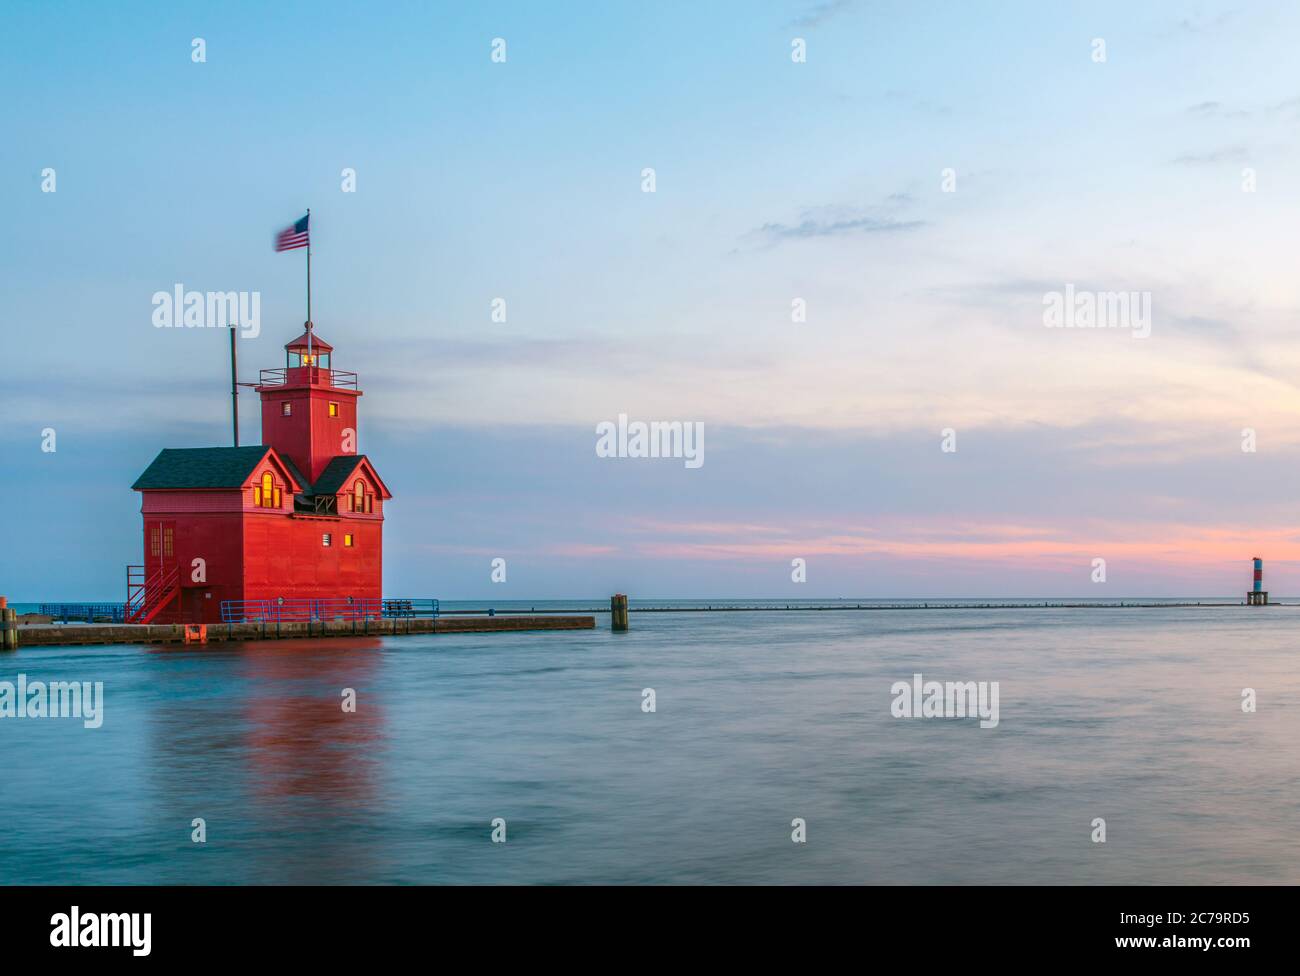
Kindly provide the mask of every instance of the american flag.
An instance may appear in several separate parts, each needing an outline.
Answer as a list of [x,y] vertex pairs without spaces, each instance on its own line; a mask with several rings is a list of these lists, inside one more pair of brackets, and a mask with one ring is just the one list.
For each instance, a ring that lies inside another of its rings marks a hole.
[[302,218],[295,223],[278,234],[275,241],[275,251],[280,252],[309,246],[309,233],[308,229],[309,215]]

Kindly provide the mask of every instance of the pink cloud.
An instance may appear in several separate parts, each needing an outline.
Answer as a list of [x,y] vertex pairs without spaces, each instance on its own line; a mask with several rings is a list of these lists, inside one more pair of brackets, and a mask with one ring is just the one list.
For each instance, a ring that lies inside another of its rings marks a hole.
[[631,550],[651,558],[699,560],[766,559],[819,556],[962,560],[1048,565],[1070,563],[1100,557],[1179,567],[1233,564],[1258,554],[1274,562],[1300,560],[1300,539],[1276,531],[1263,535],[1254,527],[1207,527],[1169,523],[1118,525],[1110,521],[1092,531],[1087,524],[1066,529],[1042,523],[979,525],[934,520],[829,529],[824,524],[758,525],[747,522],[727,527],[726,523],[652,523],[658,539],[632,543]]

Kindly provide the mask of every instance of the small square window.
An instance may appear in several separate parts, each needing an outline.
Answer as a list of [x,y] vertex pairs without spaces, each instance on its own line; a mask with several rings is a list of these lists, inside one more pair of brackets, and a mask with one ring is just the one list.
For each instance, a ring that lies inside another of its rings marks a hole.
[[323,547],[330,547],[332,544],[332,537],[330,533],[324,533],[322,537],[322,543]]
[[332,401],[328,403],[328,417],[339,417],[339,403]]
[[292,410],[292,406],[291,402],[286,401],[281,403],[282,411],[282,416],[291,416]]
[[353,547],[353,535],[349,533],[344,535],[344,547]]

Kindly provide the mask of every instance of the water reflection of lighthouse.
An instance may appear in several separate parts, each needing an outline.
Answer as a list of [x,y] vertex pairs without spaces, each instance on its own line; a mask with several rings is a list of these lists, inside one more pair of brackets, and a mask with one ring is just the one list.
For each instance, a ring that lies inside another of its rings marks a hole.
[[[156,877],[161,883],[338,884],[376,875],[385,852],[372,841],[384,799],[381,758],[388,737],[384,701],[372,692],[381,663],[382,640],[373,638],[252,642],[212,646],[198,654],[159,649],[152,653],[178,658],[176,673],[151,711],[152,793],[158,807],[147,815],[158,824],[191,824],[193,817],[202,817],[209,833],[208,857]],[[302,843],[325,825],[335,830],[328,845]],[[343,689],[353,689],[359,698],[355,712],[343,709]]]

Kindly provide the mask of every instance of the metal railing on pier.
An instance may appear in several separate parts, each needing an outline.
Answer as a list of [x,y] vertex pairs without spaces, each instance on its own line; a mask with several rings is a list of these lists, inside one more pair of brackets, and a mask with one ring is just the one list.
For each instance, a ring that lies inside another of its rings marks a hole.
[[346,598],[313,599],[305,598],[283,598],[272,600],[221,601],[221,618],[223,623],[281,623],[304,622],[363,621],[391,618],[435,618],[439,616],[439,601],[435,599],[390,598],[378,599]]
[[40,603],[38,611],[39,615],[50,617],[54,620],[62,623],[77,622],[93,623],[98,622],[121,623],[125,622],[126,608],[123,603]]

